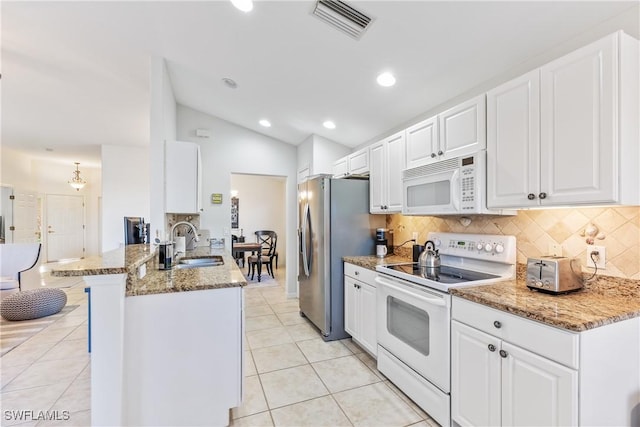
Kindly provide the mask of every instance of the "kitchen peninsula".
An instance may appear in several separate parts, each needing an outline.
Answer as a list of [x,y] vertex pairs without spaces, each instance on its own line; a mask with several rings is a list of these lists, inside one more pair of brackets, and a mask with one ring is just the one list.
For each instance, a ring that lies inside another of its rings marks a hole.
[[91,385],[92,425],[228,425],[229,409],[241,405],[243,364],[243,288],[247,281],[227,251],[200,247],[182,257],[191,259],[217,257],[223,265],[165,270],[158,270],[156,247],[147,245],[129,245],[106,253],[101,257],[94,257],[61,266],[52,271],[52,276],[83,276],[90,289]]

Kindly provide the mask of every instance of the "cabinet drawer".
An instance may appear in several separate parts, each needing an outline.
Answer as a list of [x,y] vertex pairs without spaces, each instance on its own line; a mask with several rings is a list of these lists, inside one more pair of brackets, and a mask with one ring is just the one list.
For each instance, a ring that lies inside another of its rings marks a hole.
[[546,325],[456,297],[454,297],[452,304],[452,318],[494,336],[548,358],[571,368],[578,369],[578,334],[573,333]]
[[361,281],[375,287],[375,278],[377,274],[375,271],[369,269],[344,262],[344,273],[345,275]]

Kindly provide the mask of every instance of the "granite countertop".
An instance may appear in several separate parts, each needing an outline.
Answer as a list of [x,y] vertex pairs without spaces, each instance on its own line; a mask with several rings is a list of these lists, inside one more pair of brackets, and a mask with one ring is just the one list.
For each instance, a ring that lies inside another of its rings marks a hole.
[[577,332],[588,330],[620,321],[640,316],[640,281],[604,276],[598,276],[596,281],[588,284],[582,290],[560,295],[551,295],[527,289],[524,279],[519,275],[518,279],[479,286],[456,288],[449,290],[452,295],[556,327]]
[[[178,256],[178,258],[195,258],[213,255],[221,256],[224,261],[224,265],[193,268],[158,270],[157,246],[153,245],[128,245],[122,248],[107,252],[101,257],[92,257],[79,261],[62,265],[51,271],[51,275],[59,277],[70,276],[82,276],[116,274],[127,274],[125,296],[134,296],[236,287],[246,286],[246,279],[231,255],[225,249],[211,249],[207,247],[198,247],[194,250]],[[142,279],[138,278],[137,271],[144,263],[147,267],[147,273]]]
[[[552,295],[530,290],[525,283],[526,265],[517,264],[517,280],[510,280],[491,284],[449,289],[451,294],[474,302],[516,315],[541,322],[551,326],[577,332],[595,328],[616,322],[640,316],[640,281],[606,276],[597,276],[596,280],[586,285],[582,290],[562,295]],[[343,261],[373,270],[379,265],[411,262],[411,257],[392,255],[384,258],[373,256],[351,256],[343,257]]]
[[347,256],[343,257],[343,261],[352,264],[365,268],[372,270],[375,270],[377,265],[381,265],[396,264],[401,263],[412,262],[412,259],[403,256],[395,255],[390,255],[383,258],[378,257],[374,255],[368,256]]

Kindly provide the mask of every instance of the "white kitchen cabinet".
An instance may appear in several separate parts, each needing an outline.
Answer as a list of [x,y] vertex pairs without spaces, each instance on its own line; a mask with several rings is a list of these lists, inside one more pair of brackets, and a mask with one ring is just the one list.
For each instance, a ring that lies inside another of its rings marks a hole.
[[335,162],[332,167],[332,172],[333,178],[342,178],[348,176],[349,172],[348,167],[348,157],[343,157]]
[[412,168],[426,164],[437,158],[438,146],[438,122],[437,115],[410,127],[406,131],[406,168]]
[[370,148],[370,212],[387,214],[390,213],[401,212],[402,206],[402,171],[406,168],[405,151],[405,130],[374,144]]
[[439,135],[438,150],[436,153],[438,160],[446,159],[474,153],[486,149],[486,103],[485,94],[483,94],[460,104],[442,113],[438,114],[439,128]]
[[454,296],[452,300],[451,351],[451,419],[461,426],[520,425],[636,425],[640,420],[636,407],[640,402],[637,393],[640,387],[640,318],[635,318],[580,332],[572,332],[550,326]]
[[201,171],[200,148],[198,144],[186,142],[167,142],[165,149],[165,194],[166,200],[165,211],[171,213],[199,213],[201,210]]
[[375,356],[377,352],[376,323],[376,301],[375,272],[345,262],[344,290],[345,306],[345,330],[351,335],[354,340],[370,353]]
[[487,143],[488,165],[487,188],[489,208],[523,208],[539,206],[563,206],[579,204],[640,204],[640,193],[635,186],[640,177],[637,165],[640,151],[638,147],[638,42],[621,31],[575,51],[494,89],[487,93]]
[[456,321],[452,321],[452,419],[462,426],[531,425],[557,426],[576,425],[578,418],[578,378],[577,371],[566,367]]
[[332,174],[334,178],[342,178],[350,176],[365,176],[369,174],[369,147],[366,147],[341,158],[334,163],[332,169]]

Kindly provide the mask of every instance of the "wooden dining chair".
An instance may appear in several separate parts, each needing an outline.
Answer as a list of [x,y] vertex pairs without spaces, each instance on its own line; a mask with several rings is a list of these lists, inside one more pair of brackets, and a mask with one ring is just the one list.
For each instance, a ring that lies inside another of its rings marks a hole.
[[260,230],[255,232],[256,237],[256,241],[262,245],[261,254],[253,254],[248,257],[248,263],[250,270],[252,281],[254,276],[255,271],[258,261],[258,256],[261,256],[261,263],[266,266],[268,274],[275,278],[273,270],[273,263],[274,259],[277,259],[277,233],[270,230]]
[[244,242],[244,237],[239,238],[239,237],[233,234],[232,235],[232,254],[234,259],[238,265],[244,267],[244,252],[234,251],[233,250],[233,245],[236,243]]

